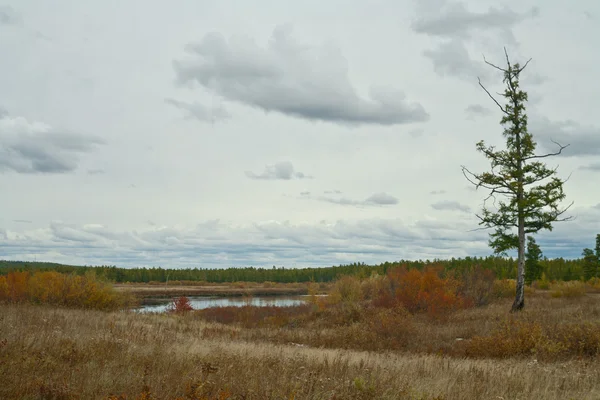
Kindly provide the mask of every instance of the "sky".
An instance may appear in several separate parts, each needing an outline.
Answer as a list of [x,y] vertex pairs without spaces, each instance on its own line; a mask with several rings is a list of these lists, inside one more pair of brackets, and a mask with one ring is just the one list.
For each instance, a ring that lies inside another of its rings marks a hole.
[[501,111],[478,85],[479,79],[492,94],[503,90],[501,74],[483,61],[505,66],[504,47],[513,63],[531,61],[521,75],[522,88],[528,92],[529,127],[541,154],[557,150],[552,141],[570,145],[560,156],[543,159],[564,178],[569,220],[535,236],[546,257],[578,258],[585,247],[593,247],[600,224],[600,82],[597,78],[600,3],[593,0],[521,0],[491,1],[403,0],[257,1],[191,0],[168,1],[0,0],[0,259],[48,261],[87,265],[187,267],[300,267],[489,255],[488,231],[478,229],[478,214],[488,193],[469,184],[460,166],[479,172],[489,170],[489,162],[474,147],[479,140],[502,147]]

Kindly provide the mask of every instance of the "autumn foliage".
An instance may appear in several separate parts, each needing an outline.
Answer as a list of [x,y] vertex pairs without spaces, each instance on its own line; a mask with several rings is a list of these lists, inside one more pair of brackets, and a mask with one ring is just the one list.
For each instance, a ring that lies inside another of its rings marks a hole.
[[401,306],[411,313],[426,313],[431,316],[439,317],[453,310],[470,306],[474,303],[461,292],[461,281],[449,276],[445,277],[441,276],[442,269],[431,266],[421,270],[415,269],[408,269],[404,267],[395,268],[388,271],[386,279],[379,289],[373,301],[375,306],[386,307],[396,307]]
[[113,310],[125,307],[132,302],[131,298],[125,294],[116,292],[109,283],[98,280],[93,272],[84,275],[64,274],[52,271],[22,272],[16,271],[0,277],[0,302],[22,303],[27,302],[38,304],[49,304],[68,307],[107,310]]
[[188,297],[184,296],[180,296],[180,297],[172,301],[167,308],[167,312],[170,312],[179,314],[188,312],[193,310],[193,308]]

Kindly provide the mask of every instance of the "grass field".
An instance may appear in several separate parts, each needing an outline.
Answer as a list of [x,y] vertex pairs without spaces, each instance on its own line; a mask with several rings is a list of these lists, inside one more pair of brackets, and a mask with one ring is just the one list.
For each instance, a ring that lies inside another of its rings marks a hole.
[[[441,320],[398,313],[390,326],[375,326],[373,321],[384,321],[383,316],[371,317],[372,312],[333,308],[307,314],[305,309],[290,309],[283,315],[256,314],[255,308],[241,309],[236,320],[225,323],[209,322],[223,317],[225,311],[211,315],[202,313],[143,315],[125,311],[107,312],[26,305],[3,305],[0,309],[0,399],[379,399],[600,399],[600,370],[599,349],[600,298],[594,294],[573,298],[553,298],[546,292],[529,296],[526,310],[518,315],[509,315],[510,299],[497,301],[487,306],[458,311]],[[578,338],[570,338],[589,347],[580,349],[563,347],[553,352],[541,345],[560,342],[560,332],[580,327]],[[527,328],[508,332],[505,327],[511,324]],[[494,349],[503,345],[508,353],[494,353]],[[352,320],[343,320],[352,312],[357,313]]]

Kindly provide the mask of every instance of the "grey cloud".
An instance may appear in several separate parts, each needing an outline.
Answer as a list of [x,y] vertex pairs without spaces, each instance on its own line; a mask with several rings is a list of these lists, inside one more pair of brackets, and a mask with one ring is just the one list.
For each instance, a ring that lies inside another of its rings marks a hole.
[[438,195],[445,194],[446,192],[446,190],[434,190],[429,193],[432,195]]
[[477,104],[472,104],[474,105],[469,105],[465,110],[466,114],[467,114],[469,119],[473,119],[478,116],[487,116],[492,114],[491,110],[487,108]]
[[20,219],[14,219],[13,222],[19,223],[23,223],[30,224],[34,222],[30,220]]
[[409,131],[409,135],[414,138],[416,138],[422,136],[424,132],[424,129],[420,128],[416,128]]
[[600,172],[600,162],[596,163],[594,163],[587,165],[579,167],[579,169],[584,170],[595,171]]
[[5,114],[0,119],[0,171],[11,171],[19,173],[65,173],[74,171],[78,165],[80,155],[92,152],[98,145],[105,144],[101,138],[60,131],[41,123],[29,121],[21,117],[12,117]]
[[187,45],[186,50],[191,57],[185,61],[176,60],[173,64],[180,84],[197,84],[218,94],[224,98],[269,112],[273,111],[297,118],[351,125],[369,124],[390,125],[427,121],[430,117],[421,104],[407,101],[403,92],[386,88],[371,87],[370,99],[360,98],[348,78],[347,62],[337,49],[324,46],[320,48],[297,44],[291,36],[291,29],[281,26],[276,28],[266,48],[262,48],[248,38],[233,37],[228,41],[219,33],[207,34],[200,42]]
[[272,165],[267,165],[262,173],[258,174],[250,171],[246,171],[246,176],[251,179],[262,180],[281,180],[302,179],[311,179],[312,177],[305,174],[301,172],[296,172],[292,163],[288,161],[281,161],[283,162],[278,162]]
[[338,190],[328,190],[323,192],[325,193],[323,194],[342,194],[342,192]]
[[299,194],[302,196],[310,196],[311,192],[309,191],[304,191]]
[[216,123],[214,122],[230,119],[230,114],[221,106],[209,108],[199,103],[189,103],[169,98],[165,98],[165,102],[186,112],[186,118],[193,118],[205,122]]
[[381,206],[394,205],[398,204],[398,199],[386,193],[382,192],[380,193],[376,193],[372,195],[366,199],[361,201],[357,200],[350,199],[345,197],[336,198],[324,196],[318,197],[317,200],[335,204],[343,205],[362,206]]
[[552,121],[545,117],[532,118],[529,130],[537,140],[538,145],[542,147],[548,152],[553,152],[557,151],[557,147],[552,141],[565,145],[569,144],[569,147],[564,150],[561,155],[566,157],[583,156],[596,156],[600,155],[600,128],[595,126],[585,126],[571,120],[561,121]]
[[431,207],[436,210],[461,211],[460,212],[470,213],[471,211],[470,207],[467,206],[460,203],[456,201],[440,201],[435,203],[431,204]]
[[87,172],[90,175],[97,175],[104,174],[105,172],[105,170],[101,169],[88,169]]
[[0,25],[15,25],[20,23],[21,19],[17,12],[10,6],[6,6],[0,5]]
[[448,7],[442,8],[438,14],[419,18],[412,23],[412,28],[415,32],[440,37],[463,38],[467,38],[476,31],[484,31],[492,29],[501,30],[510,37],[513,37],[509,30],[514,26],[526,18],[538,15],[539,11],[536,7],[528,13],[519,14],[506,7],[501,8],[490,7],[487,12],[478,13],[467,10],[464,3],[449,3]]
[[383,193],[378,193],[374,194],[365,200],[366,203],[384,205],[391,205],[398,204],[398,199],[386,193],[381,192]]
[[477,77],[484,78],[488,77],[490,73],[485,67],[483,62],[477,62],[471,58],[465,44],[460,40],[451,40],[440,43],[436,49],[432,50],[426,50],[422,53],[433,62],[434,70],[439,76],[451,76],[456,77],[473,82],[477,82]]

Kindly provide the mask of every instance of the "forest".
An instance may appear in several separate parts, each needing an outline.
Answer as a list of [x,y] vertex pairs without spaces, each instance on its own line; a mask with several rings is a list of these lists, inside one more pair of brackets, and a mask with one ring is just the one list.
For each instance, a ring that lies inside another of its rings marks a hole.
[[[0,275],[5,275],[12,271],[52,271],[82,275],[89,271],[94,271],[99,278],[116,283],[140,283],[178,281],[213,282],[217,283],[234,282],[268,282],[283,283],[306,282],[332,282],[342,276],[349,275],[361,278],[368,277],[374,274],[385,275],[389,269],[400,266],[405,266],[410,269],[422,270],[425,266],[432,265],[443,267],[444,271],[452,271],[461,272],[468,271],[477,266],[493,271],[498,279],[512,278],[516,276],[517,260],[509,257],[487,256],[489,257],[473,257],[411,261],[403,260],[372,265],[361,263],[324,267],[300,268],[273,267],[269,268],[254,267],[215,269],[202,268],[184,269],[173,269],[158,267],[123,268],[115,266],[76,266],[53,263],[18,261],[0,261]],[[580,280],[586,278],[586,267],[590,262],[589,258],[569,259],[560,258],[550,259],[544,257],[539,260],[538,280],[542,274],[549,280],[558,281]]]

